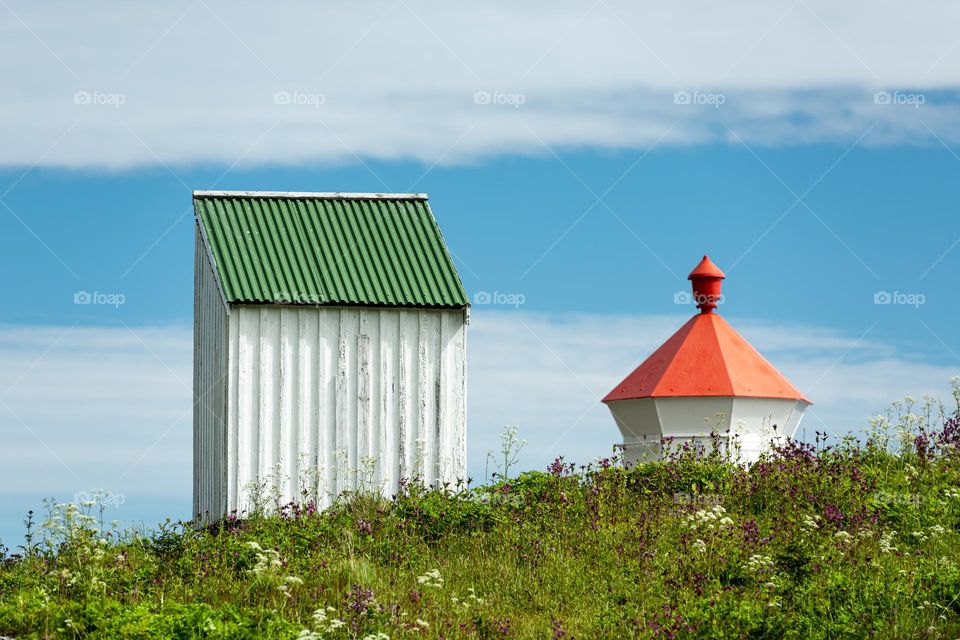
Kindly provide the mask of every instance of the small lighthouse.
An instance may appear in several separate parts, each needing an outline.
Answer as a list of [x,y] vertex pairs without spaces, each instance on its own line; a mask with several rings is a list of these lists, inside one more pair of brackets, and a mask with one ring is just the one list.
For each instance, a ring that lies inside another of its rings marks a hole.
[[693,298],[700,311],[602,399],[610,410],[623,437],[624,459],[631,463],[659,458],[663,452],[662,439],[672,439],[675,445],[686,442],[709,448],[711,431],[719,434],[722,439],[736,437],[742,461],[754,461],[774,438],[793,435],[810,401],[716,312],[725,274],[705,255],[688,277],[692,281]]

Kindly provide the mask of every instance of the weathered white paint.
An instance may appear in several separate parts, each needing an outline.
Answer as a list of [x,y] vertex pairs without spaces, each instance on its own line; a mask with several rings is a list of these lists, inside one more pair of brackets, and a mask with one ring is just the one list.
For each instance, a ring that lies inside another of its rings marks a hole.
[[224,301],[198,226],[197,231],[195,258],[194,361],[194,514],[221,513],[226,503],[226,489],[229,472],[226,434],[224,430],[224,419],[227,412],[227,307]]
[[730,435],[737,435],[740,459],[745,462],[755,461],[778,438],[793,436],[809,403],[802,400],[724,396],[710,397],[666,397],[644,398],[609,402],[608,405],[623,437],[624,460],[631,463],[659,458],[663,455],[662,438],[673,438],[673,446],[689,443],[698,447],[712,447],[711,432],[719,434],[722,442]]
[[255,491],[284,502],[306,498],[325,506],[341,492],[363,489],[394,493],[401,479],[420,475],[427,484],[466,480],[466,309],[435,309],[223,304],[209,258],[198,237],[196,293],[194,511],[207,519],[251,509]]

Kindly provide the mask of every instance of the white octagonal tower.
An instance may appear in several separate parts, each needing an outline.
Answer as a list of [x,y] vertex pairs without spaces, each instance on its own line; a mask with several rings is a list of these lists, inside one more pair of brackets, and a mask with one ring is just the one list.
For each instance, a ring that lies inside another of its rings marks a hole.
[[810,401],[801,393],[716,312],[724,273],[705,256],[688,277],[692,282],[694,298],[700,311],[609,393],[603,400],[609,408],[623,437],[624,460],[629,463],[660,458],[664,452],[663,439],[669,439],[675,447],[685,442],[711,448],[711,431],[720,435],[721,443],[735,435],[742,462],[754,461],[775,439],[793,435]]

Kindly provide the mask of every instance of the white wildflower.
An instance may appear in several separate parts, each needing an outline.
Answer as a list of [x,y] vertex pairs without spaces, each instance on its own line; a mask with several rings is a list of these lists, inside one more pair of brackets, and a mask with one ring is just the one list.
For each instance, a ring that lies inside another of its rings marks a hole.
[[848,532],[844,531],[839,531],[833,536],[838,540],[845,543],[849,543],[852,539],[852,536]]
[[755,554],[750,556],[749,560],[744,566],[747,570],[755,572],[773,568],[774,563],[773,559],[768,556],[759,554]]
[[280,557],[279,552],[273,549],[264,549],[257,542],[249,541],[246,546],[256,551],[257,563],[249,572],[258,577],[268,574],[275,573],[283,566],[283,562]]
[[473,587],[469,587],[468,590],[468,599],[472,601],[476,604],[482,604],[486,601],[482,598],[477,596],[475,591]]
[[707,546],[704,540],[698,538],[693,544],[694,548],[701,553],[705,553],[707,549]]
[[882,535],[879,542],[879,546],[882,553],[897,553],[897,548],[893,544],[893,539],[897,531],[890,531]]
[[442,588],[444,581],[438,569],[433,569],[423,574],[425,575],[418,576],[417,581],[419,584],[430,587],[438,588]]

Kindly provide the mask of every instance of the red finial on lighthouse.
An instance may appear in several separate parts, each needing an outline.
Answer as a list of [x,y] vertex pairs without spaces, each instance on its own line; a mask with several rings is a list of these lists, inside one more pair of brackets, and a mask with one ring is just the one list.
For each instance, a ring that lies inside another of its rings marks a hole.
[[692,281],[693,297],[702,314],[710,314],[717,307],[717,303],[721,298],[721,287],[725,274],[705,255],[702,260],[692,272],[688,275],[688,279]]

